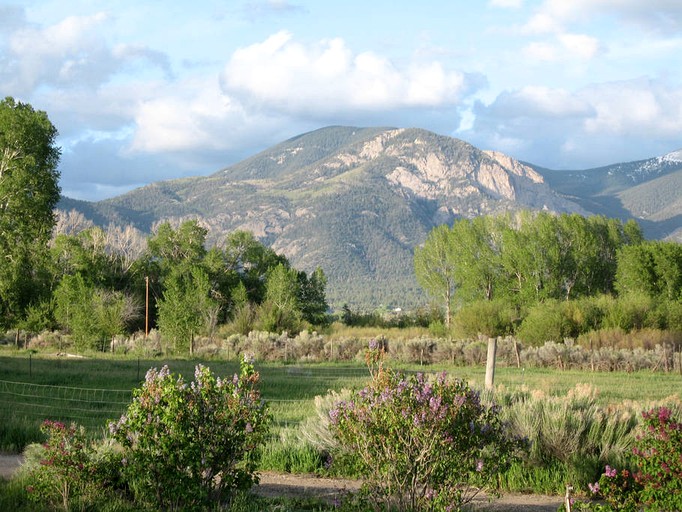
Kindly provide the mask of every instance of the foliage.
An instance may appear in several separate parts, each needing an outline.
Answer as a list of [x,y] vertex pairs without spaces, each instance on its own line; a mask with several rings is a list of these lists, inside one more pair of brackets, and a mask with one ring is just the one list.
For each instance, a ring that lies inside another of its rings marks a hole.
[[682,509],[682,423],[672,416],[670,409],[663,407],[643,412],[643,431],[638,437],[633,450],[636,468],[635,479],[642,488],[640,495],[640,501],[648,507],[657,508],[663,510]]
[[500,300],[479,300],[466,305],[459,309],[454,318],[453,327],[453,333],[460,338],[476,338],[479,334],[491,337],[503,336],[511,333],[513,329],[513,319],[515,315],[513,308],[510,308],[508,304]]
[[195,368],[195,380],[187,385],[182,378],[173,376],[167,368],[148,370],[143,386],[135,391],[135,398],[125,414],[110,426],[113,437],[123,445],[126,462],[123,471],[139,501],[159,508],[188,510],[200,508],[209,503],[231,498],[237,490],[247,489],[257,481],[255,451],[264,441],[270,424],[270,416],[257,388],[259,376],[249,361],[243,360],[240,374],[230,379],[216,378],[209,369],[200,365]]
[[[615,467],[607,465],[598,482],[589,484],[589,490],[592,495],[603,499],[609,506],[608,510],[634,511],[639,510],[663,511],[678,510],[682,509],[682,424],[675,419],[671,410],[666,407],[656,407],[642,413],[643,421],[632,450],[632,469],[624,468],[619,470]],[[581,503],[579,510],[604,510],[601,505],[593,503]]]
[[374,508],[394,508],[398,510],[456,510],[474,497],[480,486],[492,484],[495,476],[509,465],[521,443],[507,434],[497,408],[483,406],[478,395],[460,380],[450,381],[444,373],[432,382],[422,374],[407,376],[384,369],[379,361],[383,346],[369,348],[368,359],[373,378],[368,387],[355,394],[350,402],[341,402],[330,413],[332,431],[346,450],[356,453],[361,462],[366,497]]
[[618,253],[618,269],[616,275],[616,288],[620,294],[634,293],[640,293],[652,298],[659,297],[668,300],[677,300],[682,299],[682,245],[674,242],[654,241],[648,241],[638,245],[622,247]]
[[84,428],[72,424],[68,427],[60,422],[46,420],[41,427],[42,432],[48,437],[40,464],[27,474],[27,488],[30,499],[36,503],[46,503],[55,508],[60,508],[66,511],[72,510],[73,503],[89,495],[96,495],[99,489],[92,477],[94,472],[89,460],[89,448],[86,441]]
[[517,330],[517,334],[520,339],[530,345],[539,346],[548,341],[560,342],[567,338],[576,336],[578,332],[571,316],[570,303],[565,301],[548,300],[531,307]]
[[454,274],[457,256],[454,251],[452,233],[445,224],[432,229],[422,247],[415,248],[414,259],[414,265],[417,281],[428,293],[434,297],[444,306],[445,314],[445,324],[449,327],[452,316],[453,297],[455,292],[455,278]]
[[194,346],[194,336],[203,332],[211,333],[219,305],[211,296],[211,288],[206,272],[198,266],[187,269],[182,266],[178,266],[171,271],[165,282],[165,290],[162,298],[157,304],[159,329],[163,337],[172,341],[173,347],[177,353],[188,352],[192,355]]
[[[629,408],[623,406],[615,410],[606,409],[597,403],[596,389],[590,386],[578,385],[562,396],[552,397],[540,391],[518,393],[508,398],[502,413],[515,433],[528,439],[531,445],[525,467],[560,467],[575,486],[584,486],[593,479],[604,464],[620,465],[625,461],[633,443],[636,424],[636,413]],[[561,492],[563,483],[552,491]]]
[[598,216],[587,218],[574,214],[553,215],[545,212],[535,213],[524,211],[517,214],[456,220],[451,229],[442,224],[432,230],[422,248],[415,249],[415,269],[419,283],[432,295],[442,301],[447,311],[454,298],[465,305],[480,300],[502,299],[516,305],[528,306],[551,299],[571,299],[612,292],[616,269],[616,253],[621,246],[641,241],[637,231],[619,221]]
[[119,291],[108,290],[103,288],[96,288],[85,280],[79,272],[74,275],[65,275],[62,279],[54,294],[55,300],[55,317],[59,324],[71,333],[77,349],[82,350],[100,347],[105,340],[110,341],[118,334],[123,333],[129,322],[137,317],[139,309],[131,297]]
[[29,105],[8,97],[0,102],[0,255],[0,327],[8,327],[21,320],[27,307],[44,299],[49,285],[45,270],[47,265],[47,244],[55,220],[53,210],[59,199],[60,190],[58,185],[59,173],[57,169],[60,151],[56,144],[57,131],[44,112],[35,110]]

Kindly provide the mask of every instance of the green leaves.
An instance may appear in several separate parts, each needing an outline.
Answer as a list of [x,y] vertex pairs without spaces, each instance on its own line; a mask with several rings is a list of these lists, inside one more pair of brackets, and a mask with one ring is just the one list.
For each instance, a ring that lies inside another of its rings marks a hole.
[[255,450],[264,443],[272,419],[258,390],[259,376],[250,361],[243,361],[240,375],[229,378],[218,378],[206,367],[199,365],[195,368],[194,380],[188,384],[180,377],[175,377],[165,366],[160,370],[150,368],[142,387],[136,390],[134,401],[117,423],[111,424],[110,429],[115,439],[123,445],[126,464],[124,470],[138,501],[159,509],[195,510],[231,497],[238,490],[247,490],[256,480]]
[[472,499],[482,486],[493,483],[496,475],[508,466],[522,443],[508,433],[500,418],[498,409],[482,405],[478,394],[460,380],[450,380],[444,373],[431,381],[422,374],[408,376],[382,369],[374,377],[369,386],[353,395],[351,400],[338,403],[330,412],[331,430],[344,449],[360,459],[368,498],[375,509],[418,510],[460,510],[461,505]]
[[53,210],[59,199],[58,173],[57,168],[60,151],[55,145],[57,131],[44,112],[36,111],[29,105],[7,98],[0,103],[0,255],[0,325],[8,326],[21,317],[29,304],[39,302],[46,287],[39,270],[44,268],[48,242],[54,222]]

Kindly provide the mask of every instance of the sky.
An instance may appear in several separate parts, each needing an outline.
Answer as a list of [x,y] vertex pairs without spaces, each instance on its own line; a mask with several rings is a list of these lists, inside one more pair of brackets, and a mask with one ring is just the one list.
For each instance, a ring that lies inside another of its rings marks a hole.
[[102,200],[158,180],[210,174],[293,136],[329,125],[415,127],[462,139],[480,148],[497,150],[521,160],[552,169],[583,169],[659,156],[682,148],[682,0],[293,0],[115,0],[0,0],[0,92],[46,112],[59,132],[62,195],[85,200]]

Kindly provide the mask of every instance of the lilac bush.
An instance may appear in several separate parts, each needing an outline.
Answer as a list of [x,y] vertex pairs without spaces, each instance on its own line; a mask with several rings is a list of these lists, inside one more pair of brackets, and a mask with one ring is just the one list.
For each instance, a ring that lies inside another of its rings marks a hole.
[[39,466],[33,469],[27,476],[27,489],[30,499],[35,503],[46,504],[55,509],[71,510],[74,504],[86,495],[94,494],[96,490],[96,485],[92,476],[93,470],[91,466],[89,457],[90,449],[86,441],[84,428],[73,424],[68,426],[59,421],[45,420],[41,426],[41,431],[49,437],[43,446],[44,450]]
[[494,482],[494,477],[509,466],[523,442],[509,435],[497,408],[482,405],[479,395],[460,380],[450,380],[444,372],[433,381],[420,374],[410,376],[384,369],[375,354],[370,353],[367,360],[373,367],[373,377],[368,387],[355,394],[351,400],[338,403],[330,412],[331,430],[342,446],[359,458],[365,483],[363,495],[374,508],[404,510],[431,510],[454,511],[473,498],[481,488]]
[[633,470],[624,469],[620,470],[607,466],[599,481],[589,486],[592,494],[605,500],[612,510],[642,510],[663,511],[682,510],[682,424],[673,418],[670,409],[662,407],[643,412],[643,424],[633,449]]
[[264,443],[270,422],[270,416],[257,388],[259,377],[250,361],[246,360],[242,364],[240,374],[226,379],[216,378],[208,368],[198,365],[195,370],[194,381],[187,385],[181,377],[175,377],[165,365],[161,370],[149,369],[143,386],[135,391],[134,398],[127,411],[117,422],[110,425],[112,436],[124,446],[124,473],[139,503],[166,510],[193,510],[231,498],[236,490],[245,490],[257,482],[255,449]]

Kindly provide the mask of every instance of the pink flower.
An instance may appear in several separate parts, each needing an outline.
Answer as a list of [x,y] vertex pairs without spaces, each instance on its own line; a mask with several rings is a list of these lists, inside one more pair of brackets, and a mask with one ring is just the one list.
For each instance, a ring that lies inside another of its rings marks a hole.
[[613,478],[614,477],[617,475],[617,470],[614,468],[612,468],[608,465],[606,465],[604,475],[605,473],[605,476]]

